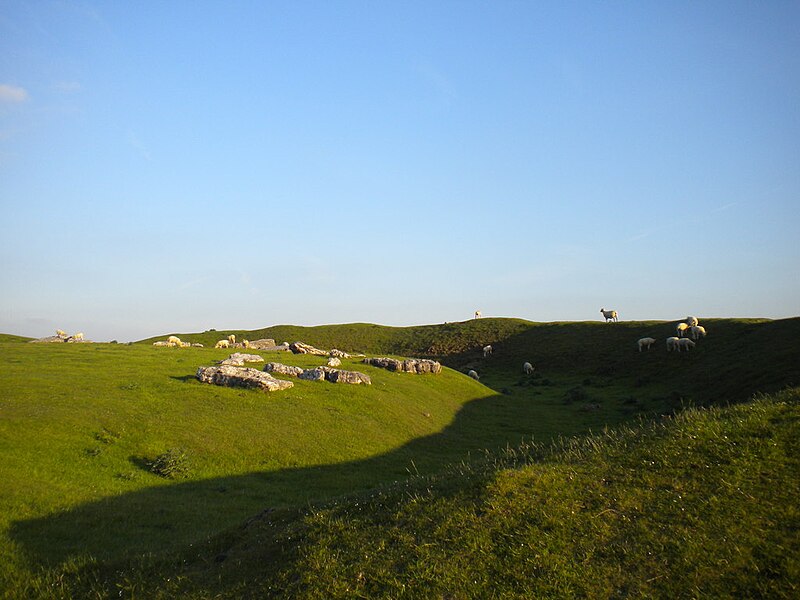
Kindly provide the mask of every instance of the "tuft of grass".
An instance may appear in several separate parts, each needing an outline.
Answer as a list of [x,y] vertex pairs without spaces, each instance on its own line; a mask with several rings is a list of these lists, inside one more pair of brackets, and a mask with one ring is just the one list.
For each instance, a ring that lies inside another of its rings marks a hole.
[[185,478],[189,472],[189,461],[186,450],[182,448],[171,448],[148,463],[148,469],[153,473],[164,478],[171,479]]

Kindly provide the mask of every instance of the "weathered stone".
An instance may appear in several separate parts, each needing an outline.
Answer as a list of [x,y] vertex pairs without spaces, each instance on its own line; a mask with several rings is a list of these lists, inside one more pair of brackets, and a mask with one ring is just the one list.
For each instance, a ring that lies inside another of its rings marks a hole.
[[327,362],[327,366],[332,367],[336,367],[341,365],[341,360],[337,357],[330,357]]
[[334,383],[361,384],[371,385],[371,380],[369,376],[360,372],[335,369],[328,367],[318,367],[325,371],[325,380]]
[[261,356],[253,354],[237,353],[231,354],[227,359],[222,360],[219,364],[223,365],[242,366],[246,363],[259,362],[263,362],[264,360]]
[[255,340],[249,342],[249,349],[266,350],[272,350],[278,348],[275,343],[274,339],[265,338],[263,339]]
[[295,354],[310,354],[320,356],[328,356],[329,352],[316,348],[308,344],[301,342],[295,342],[289,345],[289,349]]
[[168,343],[164,341],[158,341],[153,343],[153,346],[158,347],[164,347],[168,346]]
[[304,370],[300,367],[286,365],[279,363],[272,362],[266,364],[263,370],[270,373],[274,373],[296,377],[300,376]]
[[192,342],[191,347],[195,347],[202,348],[204,347],[204,345],[200,343],[193,343]]
[[250,368],[243,368],[228,365],[200,367],[195,375],[200,382],[229,387],[257,388],[267,391],[277,391],[293,387],[293,382],[276,379],[268,373]]
[[427,373],[435,374],[440,373],[442,368],[439,362],[428,359],[407,359],[402,361],[395,359],[383,357],[377,358],[366,358],[361,362],[374,366],[396,372],[404,372],[420,374]]
[[298,376],[299,379],[307,380],[312,381],[320,381],[326,379],[326,372],[321,368],[315,368],[313,369],[308,369],[301,372]]
[[66,338],[58,336],[49,336],[47,337],[31,340],[30,343],[62,343],[66,342]]
[[330,350],[329,355],[329,356],[337,358],[350,358],[350,355],[343,351],[334,348],[334,349]]

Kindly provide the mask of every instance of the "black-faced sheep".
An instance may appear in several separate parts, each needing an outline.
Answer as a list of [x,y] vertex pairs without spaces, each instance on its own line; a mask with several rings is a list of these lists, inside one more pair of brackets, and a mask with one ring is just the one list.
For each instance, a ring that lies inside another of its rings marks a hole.
[[618,315],[617,311],[613,310],[606,310],[602,307],[600,310],[606,321],[606,322],[611,321],[618,321]]

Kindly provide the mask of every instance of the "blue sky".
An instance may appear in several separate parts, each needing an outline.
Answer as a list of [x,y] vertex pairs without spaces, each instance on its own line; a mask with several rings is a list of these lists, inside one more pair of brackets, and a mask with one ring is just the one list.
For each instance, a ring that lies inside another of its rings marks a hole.
[[163,333],[292,324],[368,322],[399,326],[469,319],[473,312],[535,320],[600,320],[600,307],[618,309],[621,320],[729,317],[790,317],[800,312],[800,2],[138,2],[0,2],[0,324],[2,332],[44,337],[59,328],[98,340],[133,340]]

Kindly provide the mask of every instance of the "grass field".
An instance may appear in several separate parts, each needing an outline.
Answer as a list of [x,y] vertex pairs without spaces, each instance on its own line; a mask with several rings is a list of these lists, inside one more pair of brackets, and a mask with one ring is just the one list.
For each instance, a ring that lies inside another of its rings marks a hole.
[[[455,464],[482,464],[484,451],[516,446],[526,440],[547,442],[667,413],[684,406],[746,401],[755,391],[775,391],[800,383],[799,320],[719,320],[703,322],[710,333],[692,353],[667,354],[662,345],[639,355],[634,342],[644,335],[661,338],[671,334],[675,325],[661,322],[540,324],[511,319],[485,319],[468,322],[410,328],[388,328],[365,324],[304,328],[283,326],[252,332],[236,331],[238,339],[267,337],[381,355],[437,357],[452,368],[432,377],[387,372],[346,359],[344,366],[370,374],[372,387],[297,381],[293,389],[271,394],[206,386],[193,379],[196,368],[228,356],[228,350],[153,348],[150,339],[139,344],[28,344],[13,336],[0,336],[0,454],[0,481],[0,582],[8,597],[111,589],[107,585],[148,588],[151,596],[163,585],[162,573],[181,572],[168,566],[173,556],[196,557],[195,548],[225,544],[243,522],[264,510],[291,516],[298,506],[316,506],[340,497],[403,485],[408,476],[433,477]],[[150,472],[149,462],[171,449],[181,449],[185,455],[186,476],[169,480]],[[308,367],[325,362],[319,357],[259,352],[267,359]],[[182,339],[210,345],[232,332],[178,333]],[[299,577],[288,574],[299,554],[288,554],[278,562],[286,572],[271,583]],[[185,589],[202,598],[205,573]],[[528,359],[538,368],[532,377],[522,375],[521,364]],[[480,384],[462,375],[468,367],[481,372]],[[493,355],[484,359],[479,349],[488,342],[494,345]],[[287,526],[303,527],[294,515]],[[316,597],[305,584],[297,589]],[[444,487],[458,487],[458,477]]]

